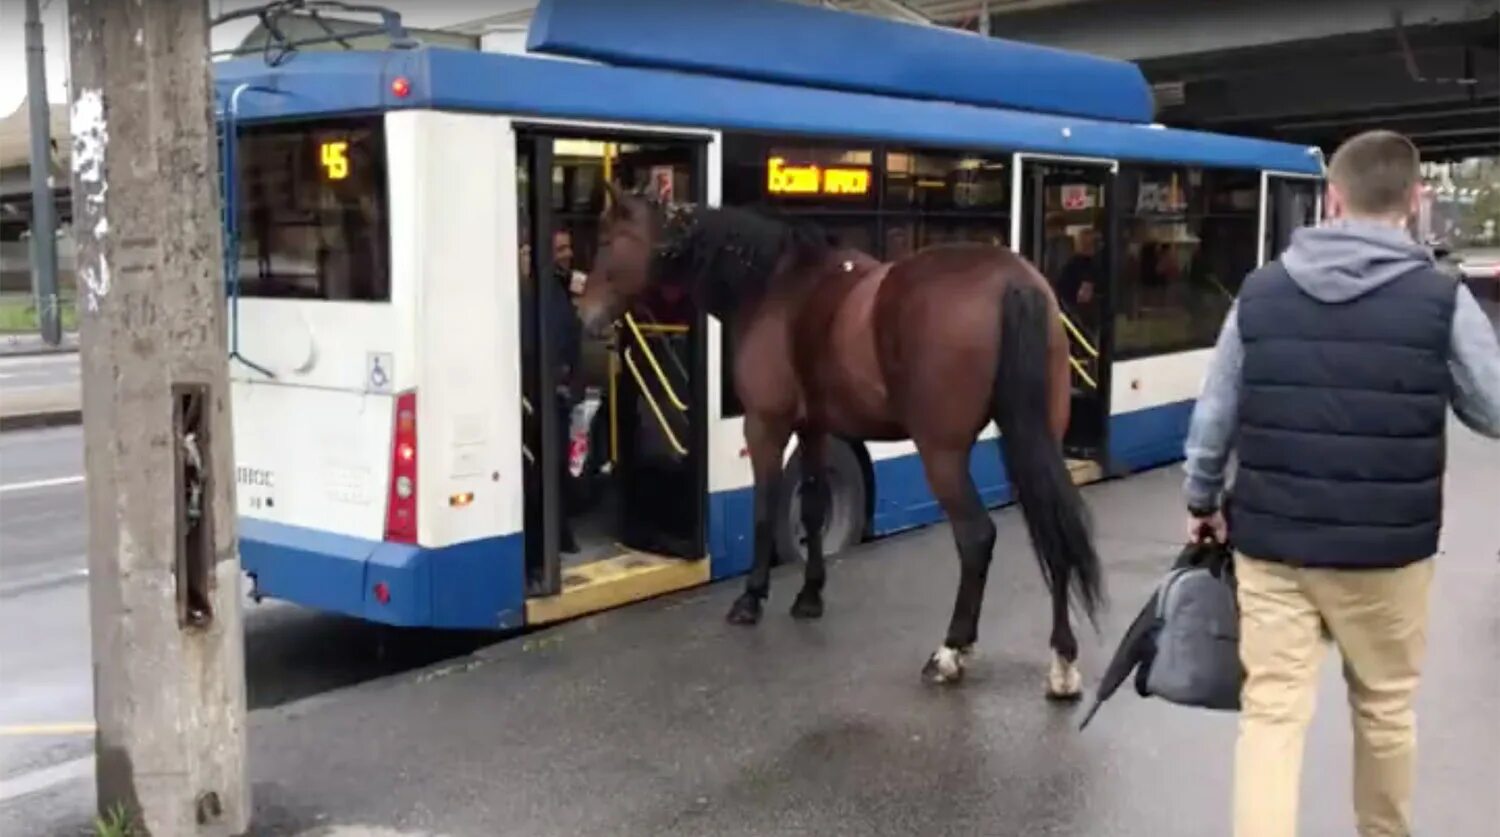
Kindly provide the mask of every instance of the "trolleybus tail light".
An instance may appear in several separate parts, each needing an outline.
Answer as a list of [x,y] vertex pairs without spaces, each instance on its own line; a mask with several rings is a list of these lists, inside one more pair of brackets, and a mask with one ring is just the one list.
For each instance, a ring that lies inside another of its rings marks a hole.
[[415,543],[417,535],[417,481],[418,465],[416,392],[408,391],[398,395],[395,404],[395,419],[393,433],[392,463],[386,527],[386,541]]
[[375,584],[373,588],[373,594],[378,603],[385,605],[389,603],[391,598],[390,590],[388,584],[382,581]]
[[398,98],[405,98],[411,93],[411,83],[405,76],[397,76],[391,83],[390,88],[392,93]]

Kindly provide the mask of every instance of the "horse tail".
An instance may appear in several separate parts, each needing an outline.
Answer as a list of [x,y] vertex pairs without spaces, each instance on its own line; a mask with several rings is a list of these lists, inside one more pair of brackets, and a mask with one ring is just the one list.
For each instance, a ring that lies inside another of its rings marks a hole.
[[1075,592],[1090,622],[1098,629],[1097,612],[1103,601],[1101,566],[1091,536],[1087,511],[1050,428],[1049,338],[1054,312],[1042,288],[1012,284],[1003,293],[999,361],[992,401],[993,416],[1000,430],[1005,464],[1019,500],[1044,580],[1051,591],[1059,578],[1075,580]]

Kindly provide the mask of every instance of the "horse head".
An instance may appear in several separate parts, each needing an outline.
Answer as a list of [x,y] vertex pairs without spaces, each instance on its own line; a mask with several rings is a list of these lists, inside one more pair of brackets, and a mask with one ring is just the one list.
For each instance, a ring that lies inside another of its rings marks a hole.
[[688,208],[677,205],[664,205],[647,197],[627,192],[613,182],[606,182],[607,200],[600,222],[596,256],[578,305],[584,327],[592,334],[598,334],[609,327],[662,279],[657,268],[657,259],[671,221],[686,212]]

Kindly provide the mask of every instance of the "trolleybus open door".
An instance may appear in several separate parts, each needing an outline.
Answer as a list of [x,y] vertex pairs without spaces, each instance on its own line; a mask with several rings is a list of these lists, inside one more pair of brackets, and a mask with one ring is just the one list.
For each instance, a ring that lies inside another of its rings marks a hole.
[[1292,234],[1298,228],[1317,225],[1322,213],[1322,179],[1314,176],[1262,172],[1262,199],[1260,251],[1259,264],[1278,259],[1290,243]]
[[1018,251],[1049,279],[1058,298],[1070,348],[1073,389],[1071,417],[1063,445],[1069,458],[1103,463],[1108,449],[1109,416],[1119,213],[1115,198],[1118,164],[1112,161],[1017,154],[1012,183],[1017,200],[1011,235]]
[[[706,563],[707,460],[706,323],[703,308],[692,299],[648,299],[622,319],[608,342],[557,325],[572,308],[568,296],[593,264],[606,179],[661,200],[702,203],[706,195],[707,137],[683,137],[538,126],[518,132],[522,239],[529,274],[544,281],[522,282],[523,386],[526,401],[527,565],[532,596],[556,596],[587,580],[586,568],[629,556]],[[569,454],[574,420],[584,422],[589,453],[583,460]],[[541,363],[540,358],[575,357],[572,381],[560,382],[557,364]],[[600,406],[592,421],[569,407],[597,396]]]

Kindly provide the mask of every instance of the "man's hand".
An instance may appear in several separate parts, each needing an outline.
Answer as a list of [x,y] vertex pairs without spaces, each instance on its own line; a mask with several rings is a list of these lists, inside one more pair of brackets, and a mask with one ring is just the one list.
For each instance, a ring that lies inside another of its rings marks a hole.
[[1227,543],[1227,524],[1221,510],[1216,510],[1204,517],[1190,512],[1188,519],[1188,538],[1195,543],[1209,534],[1220,543]]

